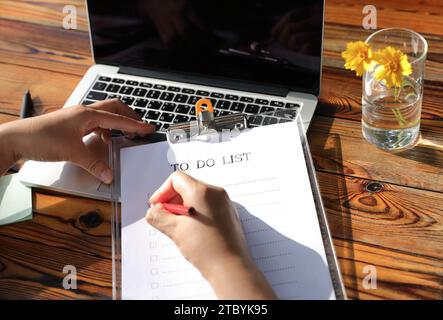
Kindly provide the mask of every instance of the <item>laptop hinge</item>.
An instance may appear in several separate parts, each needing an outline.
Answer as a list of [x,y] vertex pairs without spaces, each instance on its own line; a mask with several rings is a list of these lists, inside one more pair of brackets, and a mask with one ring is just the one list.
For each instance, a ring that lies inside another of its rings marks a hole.
[[174,81],[211,86],[229,89],[252,92],[256,93],[286,97],[289,91],[287,88],[270,86],[252,83],[248,83],[240,81],[211,78],[207,78],[203,76],[189,75],[185,74],[171,73],[142,69],[132,67],[120,66],[118,73],[122,74],[126,74],[160,79]]

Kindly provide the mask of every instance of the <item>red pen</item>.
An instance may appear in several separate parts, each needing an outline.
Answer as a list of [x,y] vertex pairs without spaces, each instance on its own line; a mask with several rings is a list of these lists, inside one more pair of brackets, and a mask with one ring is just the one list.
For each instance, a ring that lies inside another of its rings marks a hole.
[[196,210],[192,207],[188,207],[183,205],[178,204],[162,203],[163,207],[168,211],[174,214],[179,215],[188,215],[188,216],[194,213],[195,211]]

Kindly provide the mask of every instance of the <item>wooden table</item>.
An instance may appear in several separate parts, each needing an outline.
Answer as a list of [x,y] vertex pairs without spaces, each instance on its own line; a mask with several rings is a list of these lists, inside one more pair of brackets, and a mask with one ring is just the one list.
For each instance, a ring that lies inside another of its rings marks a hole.
[[[443,4],[440,0],[410,1],[373,1],[378,9],[378,27],[407,27],[423,34],[429,43],[430,50],[428,56],[422,118],[421,143],[412,150],[397,154],[386,153],[366,143],[361,134],[361,80],[343,69],[340,54],[347,41],[364,39],[370,32],[361,28],[362,10],[367,1],[343,0],[326,1],[326,14],[322,88],[320,103],[308,135],[325,206],[348,295],[355,299],[443,299],[443,13]],[[43,299],[85,298],[107,299],[111,297],[111,268],[110,203],[36,191],[33,195],[34,205],[34,217],[31,221],[0,228],[0,297]],[[84,2],[80,0],[0,0],[0,123],[16,119],[24,89],[29,87],[36,101],[36,112],[41,113],[55,110],[62,105],[92,62],[86,23]],[[62,25],[62,7],[67,4],[75,4],[78,10],[78,30],[63,30]],[[78,289],[69,291],[62,288],[64,265],[75,265],[78,272]],[[364,268],[368,265],[376,266],[377,275],[377,289],[363,288]]]

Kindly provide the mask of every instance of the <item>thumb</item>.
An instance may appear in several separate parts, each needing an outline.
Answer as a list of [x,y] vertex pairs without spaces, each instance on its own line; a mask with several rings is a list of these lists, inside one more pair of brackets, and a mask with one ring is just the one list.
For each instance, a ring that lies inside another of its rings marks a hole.
[[101,160],[98,155],[96,155],[90,151],[85,147],[85,151],[81,154],[82,156],[76,161],[76,165],[77,164],[86,170],[104,183],[109,184],[113,181],[113,171],[109,168],[108,164]]

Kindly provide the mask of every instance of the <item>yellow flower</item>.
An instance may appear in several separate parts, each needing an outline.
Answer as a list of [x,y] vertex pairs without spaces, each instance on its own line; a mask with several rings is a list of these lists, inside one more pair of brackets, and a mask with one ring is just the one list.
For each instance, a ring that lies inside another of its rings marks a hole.
[[376,62],[381,65],[375,70],[374,75],[375,79],[379,81],[385,81],[387,87],[389,88],[393,86],[400,87],[402,86],[403,76],[407,76],[412,73],[412,69],[410,64],[406,55],[401,51],[390,46],[389,46],[384,49],[377,51],[374,55]]
[[342,56],[345,61],[346,62],[344,66],[346,69],[355,70],[358,77],[359,76],[363,75],[364,71],[368,71],[372,69],[373,65],[372,57],[373,58],[372,50],[368,44],[362,41],[356,42],[348,42],[346,50],[342,54]]

